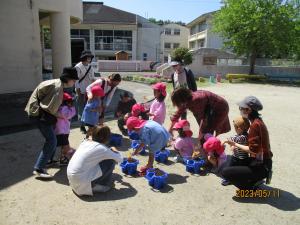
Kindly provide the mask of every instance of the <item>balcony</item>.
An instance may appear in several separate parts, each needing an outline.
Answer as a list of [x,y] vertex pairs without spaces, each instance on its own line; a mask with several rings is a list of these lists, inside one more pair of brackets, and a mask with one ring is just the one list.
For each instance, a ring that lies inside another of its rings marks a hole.
[[95,46],[95,50],[99,50],[116,51],[121,51],[119,50],[128,51],[132,51],[132,44],[130,43],[131,44],[123,43],[96,43]]
[[206,39],[207,34],[207,30],[206,30],[199,32],[192,35],[191,36],[190,34],[188,38],[189,42],[194,41],[201,39]]

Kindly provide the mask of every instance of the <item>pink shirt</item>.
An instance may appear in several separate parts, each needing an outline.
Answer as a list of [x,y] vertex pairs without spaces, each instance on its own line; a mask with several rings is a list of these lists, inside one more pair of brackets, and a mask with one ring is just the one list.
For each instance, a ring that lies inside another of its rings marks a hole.
[[76,113],[75,107],[74,106],[70,107],[63,105],[65,106],[60,106],[58,111],[57,114],[57,122],[55,128],[55,134],[69,134],[70,132],[70,120]]
[[155,115],[151,119],[162,125],[164,123],[166,115],[166,108],[165,103],[164,101],[160,102],[156,99],[155,99],[151,105],[150,109],[150,113]]
[[180,151],[179,152],[182,157],[188,158],[192,156],[194,147],[193,139],[191,137],[187,137],[181,138],[183,137],[177,137],[174,144],[174,148],[175,148]]

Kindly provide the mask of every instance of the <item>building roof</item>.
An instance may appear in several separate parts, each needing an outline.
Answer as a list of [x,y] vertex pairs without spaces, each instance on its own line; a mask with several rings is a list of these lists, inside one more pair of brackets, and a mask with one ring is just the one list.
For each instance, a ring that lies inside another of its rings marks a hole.
[[127,12],[114,8],[104,5],[103,2],[83,2],[83,24],[98,24],[102,23],[107,24],[107,23],[112,24],[136,24],[136,16],[138,15],[131,13]]
[[186,25],[186,27],[190,28],[199,23],[200,22],[204,21],[208,18],[210,18],[213,14],[217,12],[218,11],[211,11],[213,12],[206,13],[201,15]]

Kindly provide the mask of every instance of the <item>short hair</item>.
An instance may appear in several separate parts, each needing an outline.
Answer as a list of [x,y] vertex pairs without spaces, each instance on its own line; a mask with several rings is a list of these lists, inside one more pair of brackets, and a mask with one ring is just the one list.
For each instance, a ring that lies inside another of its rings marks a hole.
[[250,127],[250,123],[248,119],[241,116],[238,116],[240,117],[236,117],[233,121],[233,124],[237,127],[243,130],[244,131],[248,131],[249,127]]
[[103,144],[108,143],[109,139],[110,141],[111,132],[109,127],[107,126],[97,126],[93,129],[92,134],[92,140]]
[[121,75],[117,73],[114,73],[110,75],[109,74],[108,78],[113,81],[121,82]]
[[171,98],[173,105],[178,107],[179,106],[183,103],[185,103],[191,100],[192,100],[192,91],[186,88],[179,88],[175,90],[174,90],[171,96]]

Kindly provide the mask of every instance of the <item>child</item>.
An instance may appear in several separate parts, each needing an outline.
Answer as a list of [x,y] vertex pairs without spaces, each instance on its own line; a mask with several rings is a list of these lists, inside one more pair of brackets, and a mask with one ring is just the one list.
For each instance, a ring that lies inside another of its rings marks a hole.
[[207,154],[208,156],[207,158],[209,163],[213,166],[212,171],[218,175],[221,171],[223,165],[226,160],[226,155],[224,151],[224,146],[219,139],[213,136],[208,137],[204,144],[203,143],[203,148]]
[[144,120],[148,120],[149,118],[149,117],[146,110],[145,109],[144,105],[140,103],[137,103],[133,105],[131,110],[131,114],[127,115],[127,119],[128,118],[132,116],[137,117]]
[[99,120],[99,115],[101,112],[101,97],[105,96],[104,95],[104,92],[102,88],[98,85],[96,85],[91,88],[91,92],[93,96],[87,103],[85,106],[82,116],[82,119],[81,119],[84,124],[89,127],[88,131],[87,132],[86,137],[87,139],[90,135],[91,136],[93,128],[96,126]]
[[186,120],[178,120],[180,121],[176,122],[173,128],[173,129],[177,130],[179,135],[175,140],[174,145],[174,150],[179,154],[173,159],[177,162],[183,162],[185,158],[186,159],[191,159],[192,157],[194,146],[193,139],[191,138],[193,134],[193,133],[190,129],[190,125],[188,121]]
[[152,87],[154,91],[154,95],[155,99],[151,105],[149,115],[151,119],[162,125],[164,122],[166,114],[166,108],[164,100],[166,96],[166,85],[163,83],[157,83],[154,85],[152,85]]
[[128,136],[127,131],[124,127],[126,124],[125,119],[125,115],[131,111],[133,105],[136,104],[136,100],[130,96],[128,92],[126,90],[123,95],[120,95],[121,99],[118,104],[115,114],[115,117],[118,118],[118,126],[120,130],[124,136]]
[[[248,133],[247,133],[250,126],[250,123],[248,119],[244,118],[241,115],[233,120],[234,127],[237,134],[234,136],[230,138],[230,140],[242,145],[248,145]],[[233,151],[233,155],[230,159],[230,166],[242,166],[247,164],[249,156],[248,152],[244,151],[241,149],[237,147],[231,146],[231,148]],[[226,143],[226,142],[227,141],[223,142]]]
[[59,108],[57,114],[57,122],[55,128],[55,132],[57,139],[57,146],[61,146],[60,166],[61,165],[67,165],[75,150],[71,148],[69,144],[69,139],[68,141],[70,130],[70,119],[75,116],[76,112],[75,108],[73,104],[72,96],[64,91],[63,96],[63,102],[61,106]]
[[141,142],[140,146],[133,152],[133,155],[137,154],[144,146],[147,146],[149,150],[149,156],[147,165],[144,166],[140,168],[141,175],[145,174],[147,169],[149,168],[153,168],[154,158],[154,156],[155,152],[164,149],[170,137],[169,133],[166,130],[166,129],[156,122],[151,120],[146,121],[140,119],[136,117],[131,117],[127,119],[126,125],[129,131],[133,130],[138,133],[140,138]]
[[[229,139],[229,140],[242,145],[248,145],[248,130],[250,126],[250,123],[248,119],[244,118],[241,115],[233,120],[234,127],[236,132],[236,135],[230,138]],[[229,148],[233,151],[233,155],[228,157],[226,161],[226,167],[229,166],[244,166],[248,165],[249,161],[249,153],[245,151],[244,151],[240,148],[232,146]],[[225,179],[223,179],[221,183],[224,186],[230,185],[231,183]],[[226,141],[223,143],[225,144],[228,142]]]

